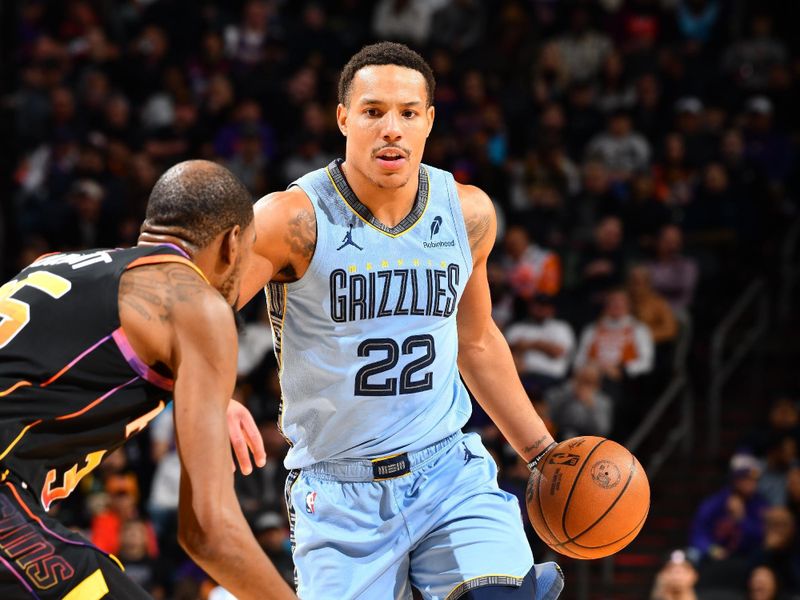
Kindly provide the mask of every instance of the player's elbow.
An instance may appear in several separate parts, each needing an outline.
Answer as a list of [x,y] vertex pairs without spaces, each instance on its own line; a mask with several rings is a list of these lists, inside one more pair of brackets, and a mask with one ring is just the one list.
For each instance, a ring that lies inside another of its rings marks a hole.
[[220,534],[225,531],[225,527],[218,517],[209,516],[183,520],[179,518],[178,535],[178,541],[182,549],[194,560],[200,564],[212,563],[216,560],[217,554],[223,546],[221,545]]

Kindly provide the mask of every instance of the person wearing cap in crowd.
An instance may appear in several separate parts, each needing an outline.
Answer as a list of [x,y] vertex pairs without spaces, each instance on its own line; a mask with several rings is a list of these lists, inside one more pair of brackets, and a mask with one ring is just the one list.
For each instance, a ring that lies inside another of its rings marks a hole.
[[790,174],[793,156],[790,139],[786,134],[773,128],[774,110],[772,101],[765,96],[761,95],[749,98],[745,106],[746,115],[745,126],[745,152],[747,157],[761,167],[769,180],[773,184],[785,183]]
[[714,157],[716,150],[715,139],[704,128],[704,113],[706,107],[701,99],[695,96],[684,96],[676,101],[674,108],[675,112],[675,131],[682,135],[684,140],[687,159],[691,165],[699,166],[706,163]]
[[669,559],[656,575],[654,586],[649,600],[697,600],[698,597],[695,588],[698,578],[698,574],[691,562],[687,558],[685,553],[681,550],[675,550],[670,555]]
[[557,310],[556,297],[545,293],[537,293],[528,303],[528,315],[525,320],[511,325],[504,334],[513,354],[524,385],[529,392],[538,397],[552,386],[564,380],[567,374],[575,343],[574,333],[569,323],[556,317]]
[[734,561],[746,560],[748,556],[760,546],[764,533],[764,513],[768,504],[757,491],[758,479],[761,473],[761,465],[755,457],[749,454],[735,454],[730,461],[729,484],[703,501],[696,513],[691,527],[690,538],[691,554],[695,562],[699,562],[702,570],[705,563],[728,561],[732,569],[725,569],[719,576],[723,580],[742,563]]

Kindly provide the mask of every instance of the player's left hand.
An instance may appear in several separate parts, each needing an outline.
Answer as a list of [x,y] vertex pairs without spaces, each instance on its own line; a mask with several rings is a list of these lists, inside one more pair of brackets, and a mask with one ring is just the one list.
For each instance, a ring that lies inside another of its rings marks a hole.
[[[231,399],[227,409],[227,419],[230,441],[243,475],[250,475],[253,469],[250,457],[251,451],[257,467],[263,467],[266,463],[266,454],[263,439],[249,410],[238,401]],[[236,467],[234,462],[233,468],[235,472]]]

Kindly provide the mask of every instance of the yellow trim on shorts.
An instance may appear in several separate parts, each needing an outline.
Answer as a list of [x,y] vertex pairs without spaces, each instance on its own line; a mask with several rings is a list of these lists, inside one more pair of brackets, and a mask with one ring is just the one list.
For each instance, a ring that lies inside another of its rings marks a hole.
[[108,594],[109,590],[105,579],[100,569],[98,569],[82,581],[76,586],[66,595],[61,600],[99,600]]
[[[518,587],[522,585],[524,577],[507,574],[500,574],[490,573],[471,578],[460,583],[451,590],[445,598],[445,600],[455,600],[475,588],[469,587],[469,583],[482,578],[495,577],[502,577],[510,579],[516,583]],[[508,585],[506,584],[500,584],[488,583],[484,585]],[[475,587],[485,587],[483,585]]]
[[389,455],[377,458],[371,459],[369,460],[373,463],[394,458],[403,454],[405,453],[397,453],[395,454]]

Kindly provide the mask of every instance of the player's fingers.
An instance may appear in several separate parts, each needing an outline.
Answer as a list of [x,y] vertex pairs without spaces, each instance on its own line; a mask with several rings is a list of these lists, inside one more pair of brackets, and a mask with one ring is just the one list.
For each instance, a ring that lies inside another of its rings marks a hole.
[[266,453],[262,436],[251,414],[248,412],[245,418],[244,416],[241,424],[248,447],[252,451],[256,466],[263,467],[266,463]]
[[242,472],[244,475],[248,475],[253,471],[247,444],[241,431],[242,430],[231,432],[231,443],[238,462]]

